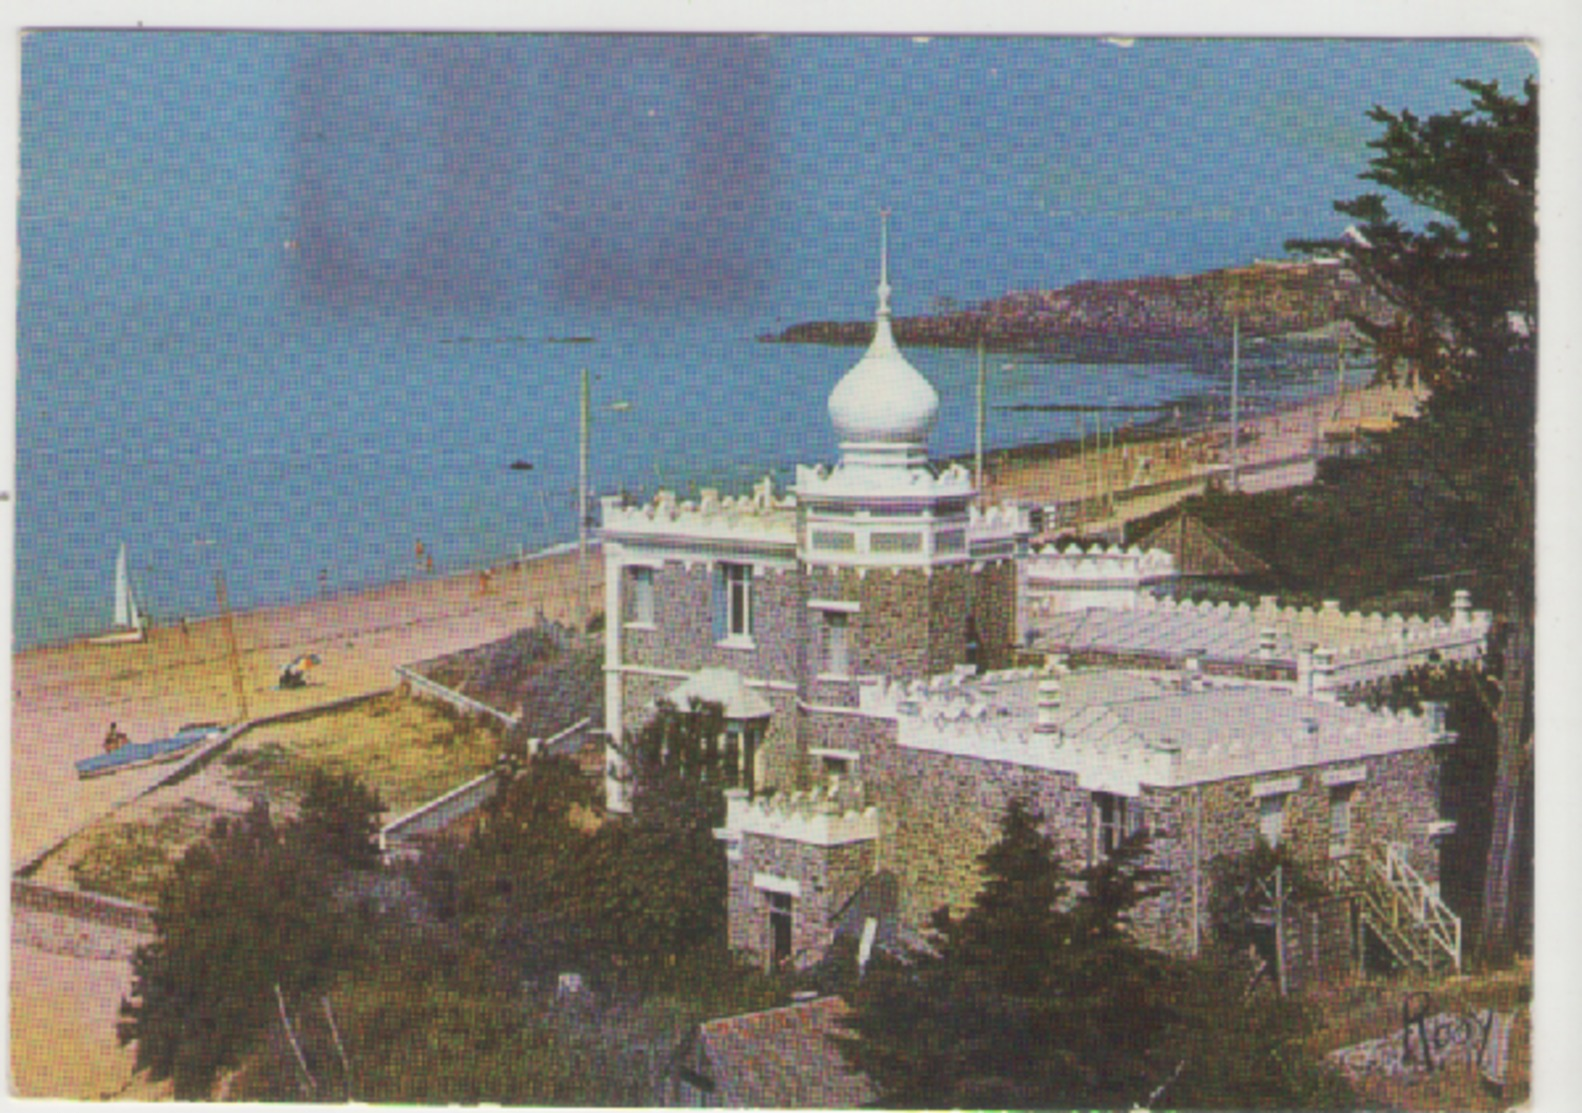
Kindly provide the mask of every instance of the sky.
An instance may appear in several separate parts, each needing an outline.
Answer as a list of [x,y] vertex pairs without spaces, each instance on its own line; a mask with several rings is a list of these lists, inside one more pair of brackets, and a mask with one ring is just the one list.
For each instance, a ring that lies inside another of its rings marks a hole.
[[1330,202],[1360,192],[1373,104],[1427,114],[1466,104],[1455,78],[1496,79],[1512,89],[1538,68],[1522,44],[1460,41],[1243,40],[755,36],[330,35],[54,32],[27,34],[22,45],[21,202],[23,332],[86,316],[122,322],[176,314],[226,327],[239,323],[388,314],[486,319],[525,304],[663,313],[739,311],[775,320],[850,313],[852,288],[871,286],[875,210],[891,208],[898,311],[1085,279],[1188,272],[1280,254],[1285,239],[1339,231]]

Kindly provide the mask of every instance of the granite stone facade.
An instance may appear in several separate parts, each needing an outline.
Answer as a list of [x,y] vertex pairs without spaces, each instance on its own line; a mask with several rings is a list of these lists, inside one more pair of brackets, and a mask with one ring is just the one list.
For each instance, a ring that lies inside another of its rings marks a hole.
[[[860,842],[824,847],[750,834],[743,839],[739,855],[729,862],[729,943],[733,949],[769,960],[773,950],[770,892],[778,891],[790,897],[792,931],[789,960],[800,965],[823,954],[834,940],[835,918],[875,869],[873,842]],[[777,890],[766,887],[781,882]],[[785,892],[794,885],[795,895]]]
[[[1414,867],[1431,881],[1437,877],[1438,853],[1428,830],[1439,814],[1438,755],[1429,748],[1285,771],[1278,778],[1243,777],[1176,788],[1144,787],[1126,802],[1133,826],[1145,827],[1151,834],[1151,863],[1167,871],[1161,893],[1138,909],[1133,925],[1141,941],[1174,953],[1193,954],[1209,939],[1210,866],[1216,858],[1250,851],[1261,835],[1260,782],[1295,780],[1293,791],[1278,794],[1284,803],[1280,841],[1322,879],[1331,855],[1331,800],[1342,792],[1349,798],[1351,849],[1389,841],[1405,844]],[[1014,799],[1039,811],[1063,861],[1072,874],[1100,858],[1098,794],[1081,787],[1075,774],[898,746],[894,722],[853,711],[809,711],[803,718],[809,746],[858,754],[846,784],[879,808],[879,834],[871,853],[872,869],[891,872],[899,881],[902,919],[919,927],[941,906],[960,914],[972,903],[982,883],[978,857],[997,839],[1001,820]],[[1322,912],[1322,939],[1347,941],[1331,910]],[[1319,949],[1302,961],[1335,964],[1333,956]],[[793,855],[807,869],[805,858],[823,853],[804,846]],[[831,913],[809,905],[807,912],[817,918]],[[752,852],[769,861],[761,842]],[[1326,784],[1326,776],[1343,778],[1341,785]]]
[[[906,361],[889,330],[889,282],[881,277],[874,343],[831,393],[830,412],[843,452],[838,466],[799,467],[794,490],[778,495],[769,479],[733,499],[708,489],[686,502],[665,491],[644,505],[605,499],[606,700],[613,735],[630,735],[646,723],[655,701],[678,689],[715,693],[763,730],[752,795],[729,793],[726,825],[717,832],[729,861],[729,943],[763,961],[812,962],[830,945],[842,910],[871,878],[895,882],[894,915],[916,929],[941,906],[964,912],[983,884],[978,858],[995,839],[1013,800],[1037,810],[1073,876],[1130,829],[1149,829],[1154,863],[1169,872],[1162,892],[1137,912],[1134,927],[1143,941],[1178,954],[1198,951],[1207,936],[1208,864],[1272,834],[1320,871],[1333,854],[1386,842],[1403,844],[1417,872],[1437,879],[1441,724],[1351,712],[1323,702],[1341,675],[1369,676],[1447,645],[1457,653],[1480,651],[1483,623],[1462,599],[1450,625],[1321,612],[1237,609],[1156,600],[1141,587],[1162,573],[1152,555],[1122,549],[1028,554],[1031,525],[1024,509],[981,505],[965,467],[928,463],[927,441],[939,408],[936,392]],[[1028,602],[1018,594],[1031,562],[1040,562],[1042,587],[1089,601],[1129,576],[1124,611],[1107,612],[1101,637],[1058,639],[1091,619],[1040,603],[1045,639],[1019,646]],[[1336,915],[1321,909],[1294,942],[1290,963],[1320,969],[1326,941],[1348,933]],[[1056,649],[1071,652],[1088,695],[1066,707]],[[618,736],[605,785],[612,812],[624,810]],[[1345,632],[1352,658],[1310,647]],[[997,674],[963,692],[972,672]]]

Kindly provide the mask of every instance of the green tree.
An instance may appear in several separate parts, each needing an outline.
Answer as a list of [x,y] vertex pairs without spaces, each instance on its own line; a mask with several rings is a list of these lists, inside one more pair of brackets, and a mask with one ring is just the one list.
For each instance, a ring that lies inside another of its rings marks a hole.
[[1154,1108],[1311,1110],[1357,1108],[1358,1098],[1342,1077],[1315,1058],[1307,1045],[1314,1025],[1307,1006],[1297,998],[1281,998],[1265,978],[1250,984],[1246,965],[1220,953],[1178,965],[1175,972],[1176,1014],[1159,1058],[1175,1062],[1144,1097],[1143,1104]]
[[846,1045],[853,1062],[878,1083],[887,1104],[902,1106],[1017,1106],[1126,1105],[1142,1099],[1162,1070],[1156,1051],[1174,1016],[1172,961],[1138,946],[1126,931],[1135,905],[1149,896],[1159,872],[1146,865],[1146,835],[1135,836],[1105,864],[1083,871],[1086,890],[1071,901],[1066,874],[1037,815],[1018,802],[1006,812],[1000,839],[980,856],[985,882],[973,905],[959,918],[937,913],[930,948],[903,961],[877,962],[853,993],[853,1038]]
[[719,707],[706,705],[683,711],[662,703],[653,719],[632,739],[627,757],[633,780],[631,818],[595,821],[592,785],[565,759],[538,759],[497,799],[485,826],[458,861],[458,890],[466,929],[504,961],[537,970],[576,969],[614,979],[621,971],[640,978],[699,947],[720,946],[724,933],[727,864],[713,832],[724,820],[725,755],[720,744],[724,723]]
[[1460,82],[1472,96],[1471,107],[1427,118],[1375,108],[1370,117],[1384,128],[1364,177],[1445,218],[1414,228],[1391,216],[1383,194],[1369,193],[1335,206],[1359,223],[1341,239],[1294,244],[1338,253],[1399,311],[1390,325],[1356,322],[1408,362],[1433,390],[1424,418],[1412,435],[1419,473],[1436,499],[1430,508],[1470,539],[1482,588],[1501,608],[1502,678],[1497,720],[1499,740],[1480,936],[1487,957],[1500,960],[1514,946],[1514,892],[1522,812],[1531,805],[1522,789],[1531,757],[1531,700],[1537,316],[1535,249],[1538,90],[1530,79],[1519,96],[1503,92],[1496,83]]
[[311,852],[348,869],[363,870],[376,866],[379,861],[377,838],[384,805],[377,792],[367,787],[352,772],[334,773],[316,767],[310,774],[300,802],[297,822],[290,827],[293,837],[301,840]]
[[331,911],[331,873],[322,861],[290,845],[263,806],[257,806],[240,821],[219,820],[210,836],[187,851],[161,892],[154,917],[155,939],[134,952],[132,998],[122,1002],[118,1036],[123,1045],[136,1040],[135,1069],[148,1071],[153,1080],[173,1079],[178,1100],[207,1098],[220,1071],[237,1066],[275,1013],[278,993],[289,996],[322,986],[352,961],[356,928]]

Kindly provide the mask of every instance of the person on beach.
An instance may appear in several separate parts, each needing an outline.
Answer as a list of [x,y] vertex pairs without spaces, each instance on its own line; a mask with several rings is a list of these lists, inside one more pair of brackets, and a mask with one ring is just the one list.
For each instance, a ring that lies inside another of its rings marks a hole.
[[103,745],[106,752],[113,752],[129,742],[128,736],[119,729],[117,722],[112,721],[107,732]]

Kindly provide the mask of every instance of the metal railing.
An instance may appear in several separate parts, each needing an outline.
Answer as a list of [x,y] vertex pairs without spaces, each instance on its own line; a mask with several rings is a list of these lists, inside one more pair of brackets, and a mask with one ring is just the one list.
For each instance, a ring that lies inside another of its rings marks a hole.
[[1462,920],[1443,902],[1437,885],[1427,881],[1410,865],[1404,845],[1389,842],[1370,851],[1331,860],[1329,872],[1331,888],[1353,895],[1366,922],[1399,962],[1432,970],[1447,959],[1458,974],[1462,969]]

